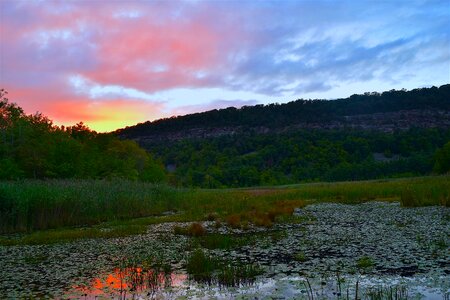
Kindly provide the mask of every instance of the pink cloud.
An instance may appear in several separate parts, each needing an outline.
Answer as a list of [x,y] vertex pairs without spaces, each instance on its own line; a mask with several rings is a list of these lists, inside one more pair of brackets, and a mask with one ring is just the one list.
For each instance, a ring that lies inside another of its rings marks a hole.
[[78,122],[82,121],[93,129],[101,132],[108,131],[145,121],[151,119],[162,117],[164,105],[163,103],[132,99],[103,99],[99,101],[78,95],[69,94],[56,90],[49,90],[46,92],[39,89],[27,89],[13,88],[8,96],[12,101],[17,103],[28,113],[41,112],[52,120],[58,125],[72,125]]
[[199,10],[191,9],[187,3],[181,9],[190,10],[188,16],[182,15],[169,17],[177,8],[171,3],[112,2],[105,6],[98,7],[96,3],[55,2],[38,4],[24,2],[16,6],[11,1],[6,9],[12,12],[2,21],[0,29],[2,40],[8,41],[8,46],[1,44],[1,85],[9,90],[11,98],[19,103],[29,113],[41,111],[59,124],[68,124],[80,121],[95,124],[98,129],[107,123],[112,127],[120,124],[127,125],[162,116],[162,103],[110,96],[100,101],[90,98],[87,90],[80,91],[70,85],[69,78],[79,76],[97,86],[116,85],[148,92],[154,92],[174,88],[211,86],[220,82],[220,70],[227,67],[224,58],[245,37],[232,21],[218,26],[214,25],[215,8],[206,6]]
[[[249,38],[234,22],[224,22],[219,25],[214,23],[214,17],[217,13],[217,8],[206,6],[202,9],[189,11],[189,16],[167,17],[174,9],[171,3],[167,4],[154,3],[150,4],[113,2],[106,6],[97,7],[95,2],[76,5],[60,3],[53,6],[44,4],[40,6],[25,5],[21,8],[27,16],[32,13],[33,20],[16,27],[9,27],[2,35],[12,41],[10,50],[6,49],[7,55],[18,59],[4,61],[8,69],[35,71],[53,70],[65,73],[78,74],[98,84],[117,84],[152,92],[177,87],[196,87],[214,84],[217,76],[198,76],[199,72],[213,74],[227,67],[224,57],[241,43]],[[139,11],[139,17],[131,18],[117,16],[128,11]]]
[[[333,98],[375,89],[379,90],[395,88],[392,82],[403,82],[405,88],[413,88],[420,84],[440,85],[448,82],[447,55],[440,54],[448,39],[448,14],[435,14],[445,11],[443,4],[437,3],[422,5],[408,3],[400,6],[411,12],[410,16],[398,16],[398,5],[383,1],[365,3],[318,1],[285,1],[281,3],[269,1],[45,1],[0,0],[0,88],[7,89],[28,112],[39,110],[56,120],[106,118],[91,106],[98,101],[90,98],[89,86],[79,87],[70,84],[70,78],[81,78],[93,86],[114,86],[138,90],[133,95],[163,94],[171,89],[215,88],[227,92],[245,92],[292,98],[310,94]],[[102,107],[118,107],[127,109],[114,101],[129,102],[137,116],[142,110],[150,116],[161,107],[158,103],[136,99],[114,92],[102,99]],[[181,113],[211,106],[205,105],[194,106],[171,99]],[[230,98],[219,94],[213,98]],[[341,57],[342,52],[348,58],[343,61]],[[397,24],[400,17],[405,21]]]
[[[199,13],[187,19],[182,17],[163,19],[159,15],[166,15],[174,9],[168,5],[143,5],[139,3],[113,3],[98,10],[95,3],[75,5],[71,1],[67,4],[58,2],[53,5],[24,4],[18,7],[8,2],[8,8],[24,18],[20,21],[10,16],[3,20],[0,29],[2,40],[9,41],[8,46],[1,44],[1,86],[10,90],[11,100],[16,101],[29,113],[40,111],[47,115],[58,124],[69,124],[83,120],[95,129],[108,130],[162,116],[162,104],[138,99],[114,98],[98,100],[89,98],[87,91],[78,91],[67,82],[71,76],[81,76],[90,82],[100,85],[118,85],[150,92],[184,86],[203,86],[211,83],[211,79],[205,79],[197,74],[204,72],[215,72],[223,63],[221,56],[227,49],[227,37],[217,29],[202,22],[202,18],[211,11]],[[137,11],[139,17],[127,17],[127,11]]]
[[[229,37],[218,33],[216,29],[201,23],[201,19],[179,20],[168,21],[162,24],[152,22],[150,16],[146,15],[136,20],[124,20],[107,17],[96,21],[96,27],[102,29],[96,40],[96,60],[99,64],[98,68],[81,73],[84,77],[101,84],[118,84],[151,92],[178,87],[195,87],[211,85],[213,77],[202,77],[197,74],[206,71],[213,74],[223,68],[225,63],[223,56],[234,46],[230,42]],[[235,39],[241,39],[237,31]],[[111,27],[115,30],[106,30]]]

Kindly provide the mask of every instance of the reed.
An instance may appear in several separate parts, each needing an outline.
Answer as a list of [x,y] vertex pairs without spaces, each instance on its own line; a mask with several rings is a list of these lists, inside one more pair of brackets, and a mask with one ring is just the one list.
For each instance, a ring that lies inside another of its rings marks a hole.
[[[352,182],[304,184],[267,188],[225,189],[208,190],[200,189],[183,189],[149,183],[121,180],[52,180],[40,181],[32,180],[0,182],[0,233],[26,232],[76,226],[91,226],[105,222],[110,222],[122,225],[143,225],[169,221],[197,221],[214,219],[223,221],[233,227],[242,227],[249,223],[269,227],[280,219],[291,214],[294,208],[316,202],[329,201],[352,204],[375,200],[382,201],[400,201],[404,207],[417,206],[439,205],[450,206],[450,175],[403,179]],[[177,215],[157,219],[151,216],[161,215],[165,211],[179,212]]]

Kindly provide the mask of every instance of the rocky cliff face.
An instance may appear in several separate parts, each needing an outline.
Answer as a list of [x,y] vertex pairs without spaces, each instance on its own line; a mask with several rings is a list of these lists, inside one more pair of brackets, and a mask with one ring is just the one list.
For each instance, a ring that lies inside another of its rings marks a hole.
[[[139,142],[164,140],[165,141],[176,141],[185,139],[218,137],[224,135],[229,135],[245,133],[263,134],[268,133],[279,133],[304,129],[319,129],[323,130],[354,129],[371,131],[392,132],[398,130],[407,130],[411,128],[450,128],[450,111],[436,110],[404,110],[400,111],[384,113],[364,114],[349,116],[344,116],[335,120],[316,122],[306,122],[294,124],[280,128],[272,128],[263,126],[253,127],[238,126],[232,127],[209,127],[205,126],[170,132],[143,135],[133,138]],[[126,133],[122,137],[127,138]]]

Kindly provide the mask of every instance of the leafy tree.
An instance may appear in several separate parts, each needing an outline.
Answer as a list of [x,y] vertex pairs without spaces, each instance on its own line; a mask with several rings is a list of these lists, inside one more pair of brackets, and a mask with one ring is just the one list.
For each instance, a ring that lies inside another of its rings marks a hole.
[[441,174],[450,172],[450,142],[447,142],[441,149],[437,150],[435,157],[434,171]]
[[37,178],[106,178],[117,177],[135,180],[143,180],[153,182],[166,181],[164,167],[142,148],[137,145],[134,141],[122,140],[111,134],[100,134],[91,130],[81,122],[73,126],[65,127],[55,126],[52,121],[42,114],[26,115],[21,108],[6,98],[7,92],[0,89],[0,179]]

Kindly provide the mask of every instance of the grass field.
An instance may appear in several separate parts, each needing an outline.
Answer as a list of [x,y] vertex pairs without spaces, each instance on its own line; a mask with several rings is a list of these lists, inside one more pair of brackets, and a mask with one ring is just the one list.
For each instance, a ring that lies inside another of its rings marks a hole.
[[[196,221],[209,219],[224,222],[231,226],[240,226],[249,222],[261,226],[270,226],[280,216],[291,214],[294,208],[320,201],[331,201],[352,204],[375,200],[390,201],[400,201],[404,207],[436,205],[448,206],[450,202],[450,176],[432,176],[428,177],[351,182],[301,184],[289,186],[210,190],[194,189],[181,189],[168,186],[129,181],[64,180],[0,182],[0,234],[29,233],[22,237],[21,243],[38,243],[88,237],[113,237],[143,232],[148,224],[173,221]],[[20,243],[1,238],[0,244]],[[166,211],[178,212],[174,215],[160,216]]]

